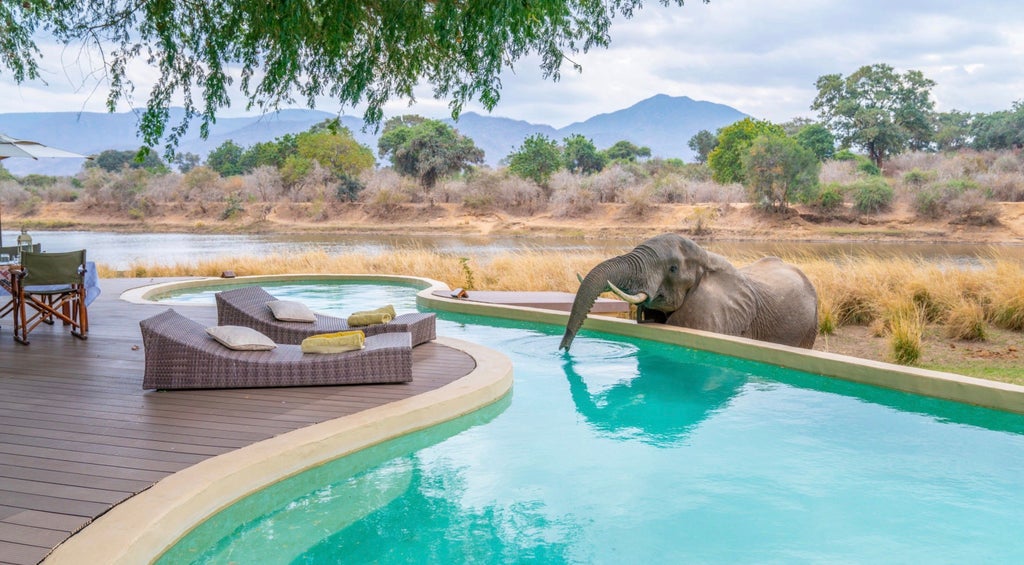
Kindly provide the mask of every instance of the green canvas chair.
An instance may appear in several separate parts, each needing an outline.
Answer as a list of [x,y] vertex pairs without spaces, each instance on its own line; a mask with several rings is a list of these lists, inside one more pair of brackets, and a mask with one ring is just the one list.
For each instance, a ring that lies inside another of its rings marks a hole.
[[15,315],[15,340],[28,345],[28,334],[41,323],[53,324],[58,319],[66,326],[70,326],[72,335],[81,339],[86,339],[88,330],[88,317],[85,297],[84,270],[86,262],[84,250],[62,253],[23,253],[21,259],[22,268],[15,286],[18,311]]

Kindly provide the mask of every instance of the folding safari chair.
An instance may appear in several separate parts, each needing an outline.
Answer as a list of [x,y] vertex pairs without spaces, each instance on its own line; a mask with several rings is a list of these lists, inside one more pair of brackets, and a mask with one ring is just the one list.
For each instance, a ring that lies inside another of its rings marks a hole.
[[15,340],[28,345],[28,334],[41,323],[53,324],[58,319],[66,326],[71,326],[71,334],[81,339],[87,339],[88,319],[85,297],[85,249],[62,253],[23,253],[21,259],[21,272],[15,287],[18,312],[16,316]]

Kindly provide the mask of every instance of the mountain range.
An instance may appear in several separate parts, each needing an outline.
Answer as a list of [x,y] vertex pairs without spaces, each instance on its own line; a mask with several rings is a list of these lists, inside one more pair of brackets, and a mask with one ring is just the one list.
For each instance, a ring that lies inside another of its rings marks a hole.
[[[486,164],[493,166],[512,152],[530,135],[541,134],[558,141],[572,134],[580,134],[592,140],[599,149],[606,149],[621,139],[650,148],[654,157],[692,159],[692,152],[687,146],[689,139],[700,130],[713,131],[748,116],[738,110],[721,104],[659,94],[624,109],[598,115],[562,128],[470,112],[463,113],[458,121],[445,120],[484,150]],[[16,138],[32,140],[86,155],[96,154],[108,149],[135,150],[141,145],[137,134],[138,114],[134,113],[49,112],[45,113],[0,113],[0,132]],[[228,139],[244,147],[292,133],[299,133],[326,119],[336,118],[336,114],[314,110],[287,109],[255,117],[219,118],[211,125],[208,139],[200,138],[198,123],[194,124],[179,144],[178,151],[195,153],[203,157]],[[80,169],[82,161],[77,159],[6,159],[2,165],[16,175],[30,174],[71,175]],[[379,133],[367,128],[359,117],[341,116],[341,123],[351,130],[356,140],[376,150]],[[183,117],[182,109],[171,109],[169,125],[177,125]]]

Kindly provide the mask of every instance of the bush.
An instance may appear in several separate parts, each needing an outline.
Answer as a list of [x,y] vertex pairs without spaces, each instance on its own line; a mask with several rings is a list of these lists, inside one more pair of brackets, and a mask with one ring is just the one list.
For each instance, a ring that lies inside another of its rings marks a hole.
[[896,363],[904,365],[915,365],[920,358],[922,351],[922,335],[924,326],[922,314],[915,308],[898,307],[897,311],[891,313],[889,320],[890,342],[890,351],[893,359]]
[[832,213],[842,208],[845,200],[843,194],[838,185],[834,184],[830,184],[822,187],[817,197],[816,207],[825,212]]
[[407,193],[397,188],[380,186],[373,189],[364,190],[361,196],[365,204],[365,209],[368,214],[379,219],[387,219],[392,218],[402,209],[403,205],[409,202],[410,198]]
[[928,183],[934,181],[937,175],[936,175],[935,171],[925,171],[915,168],[903,175],[903,182],[908,185],[917,188],[922,188]]
[[985,341],[987,337],[986,321],[983,307],[975,302],[965,300],[950,309],[946,319],[946,335],[951,339],[970,341]]
[[865,159],[866,160],[859,160],[857,167],[858,172],[862,173],[869,176],[881,176],[881,171],[878,166],[874,163],[870,161]]
[[597,207],[598,199],[595,193],[581,186],[575,185],[556,191],[551,198],[552,215],[557,218],[574,218],[584,216],[590,213]]
[[632,218],[642,218],[656,208],[652,201],[652,187],[649,185],[642,186],[636,186],[627,188],[621,191],[620,195],[625,205],[623,212],[624,215]]
[[850,188],[855,209],[862,214],[871,214],[880,212],[888,209],[892,202],[894,194],[890,185],[881,177],[869,177],[854,183]]
[[943,199],[941,190],[935,187],[925,187],[918,191],[914,196],[914,205],[916,213],[922,217],[932,219],[937,219],[942,217],[945,213],[945,204]]

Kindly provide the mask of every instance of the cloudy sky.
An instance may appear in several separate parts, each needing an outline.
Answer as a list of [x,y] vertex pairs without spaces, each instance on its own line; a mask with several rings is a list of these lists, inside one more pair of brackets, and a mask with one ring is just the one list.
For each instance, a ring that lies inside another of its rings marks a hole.
[[[1024,95],[1024,2],[1017,0],[974,2],[961,1],[823,0],[713,0],[708,6],[697,0],[688,0],[684,7],[664,7],[652,1],[631,20],[618,18],[612,28],[612,46],[575,57],[585,67],[581,75],[566,67],[560,82],[543,81],[536,60],[520,60],[503,80],[502,100],[492,114],[560,127],[600,113],[615,111],[659,93],[725,104],[756,117],[781,122],[797,116],[815,117],[809,107],[816,93],[814,83],[819,76],[832,73],[847,75],[864,65],[886,63],[900,71],[919,70],[938,84],[932,92],[938,111],[988,112],[1007,109]],[[15,86],[6,70],[0,77],[0,112],[59,111],[105,111],[105,84],[87,71],[89,54],[73,49],[44,46],[46,84],[35,82]],[[414,108],[399,100],[388,107],[389,114],[414,112],[434,118],[447,115],[446,102],[432,100],[429,89],[423,89]],[[136,105],[143,105],[153,72],[140,63],[131,71],[137,84]],[[360,115],[360,108],[342,109],[327,99],[317,109]],[[222,115],[242,115],[245,106],[240,99]]]

